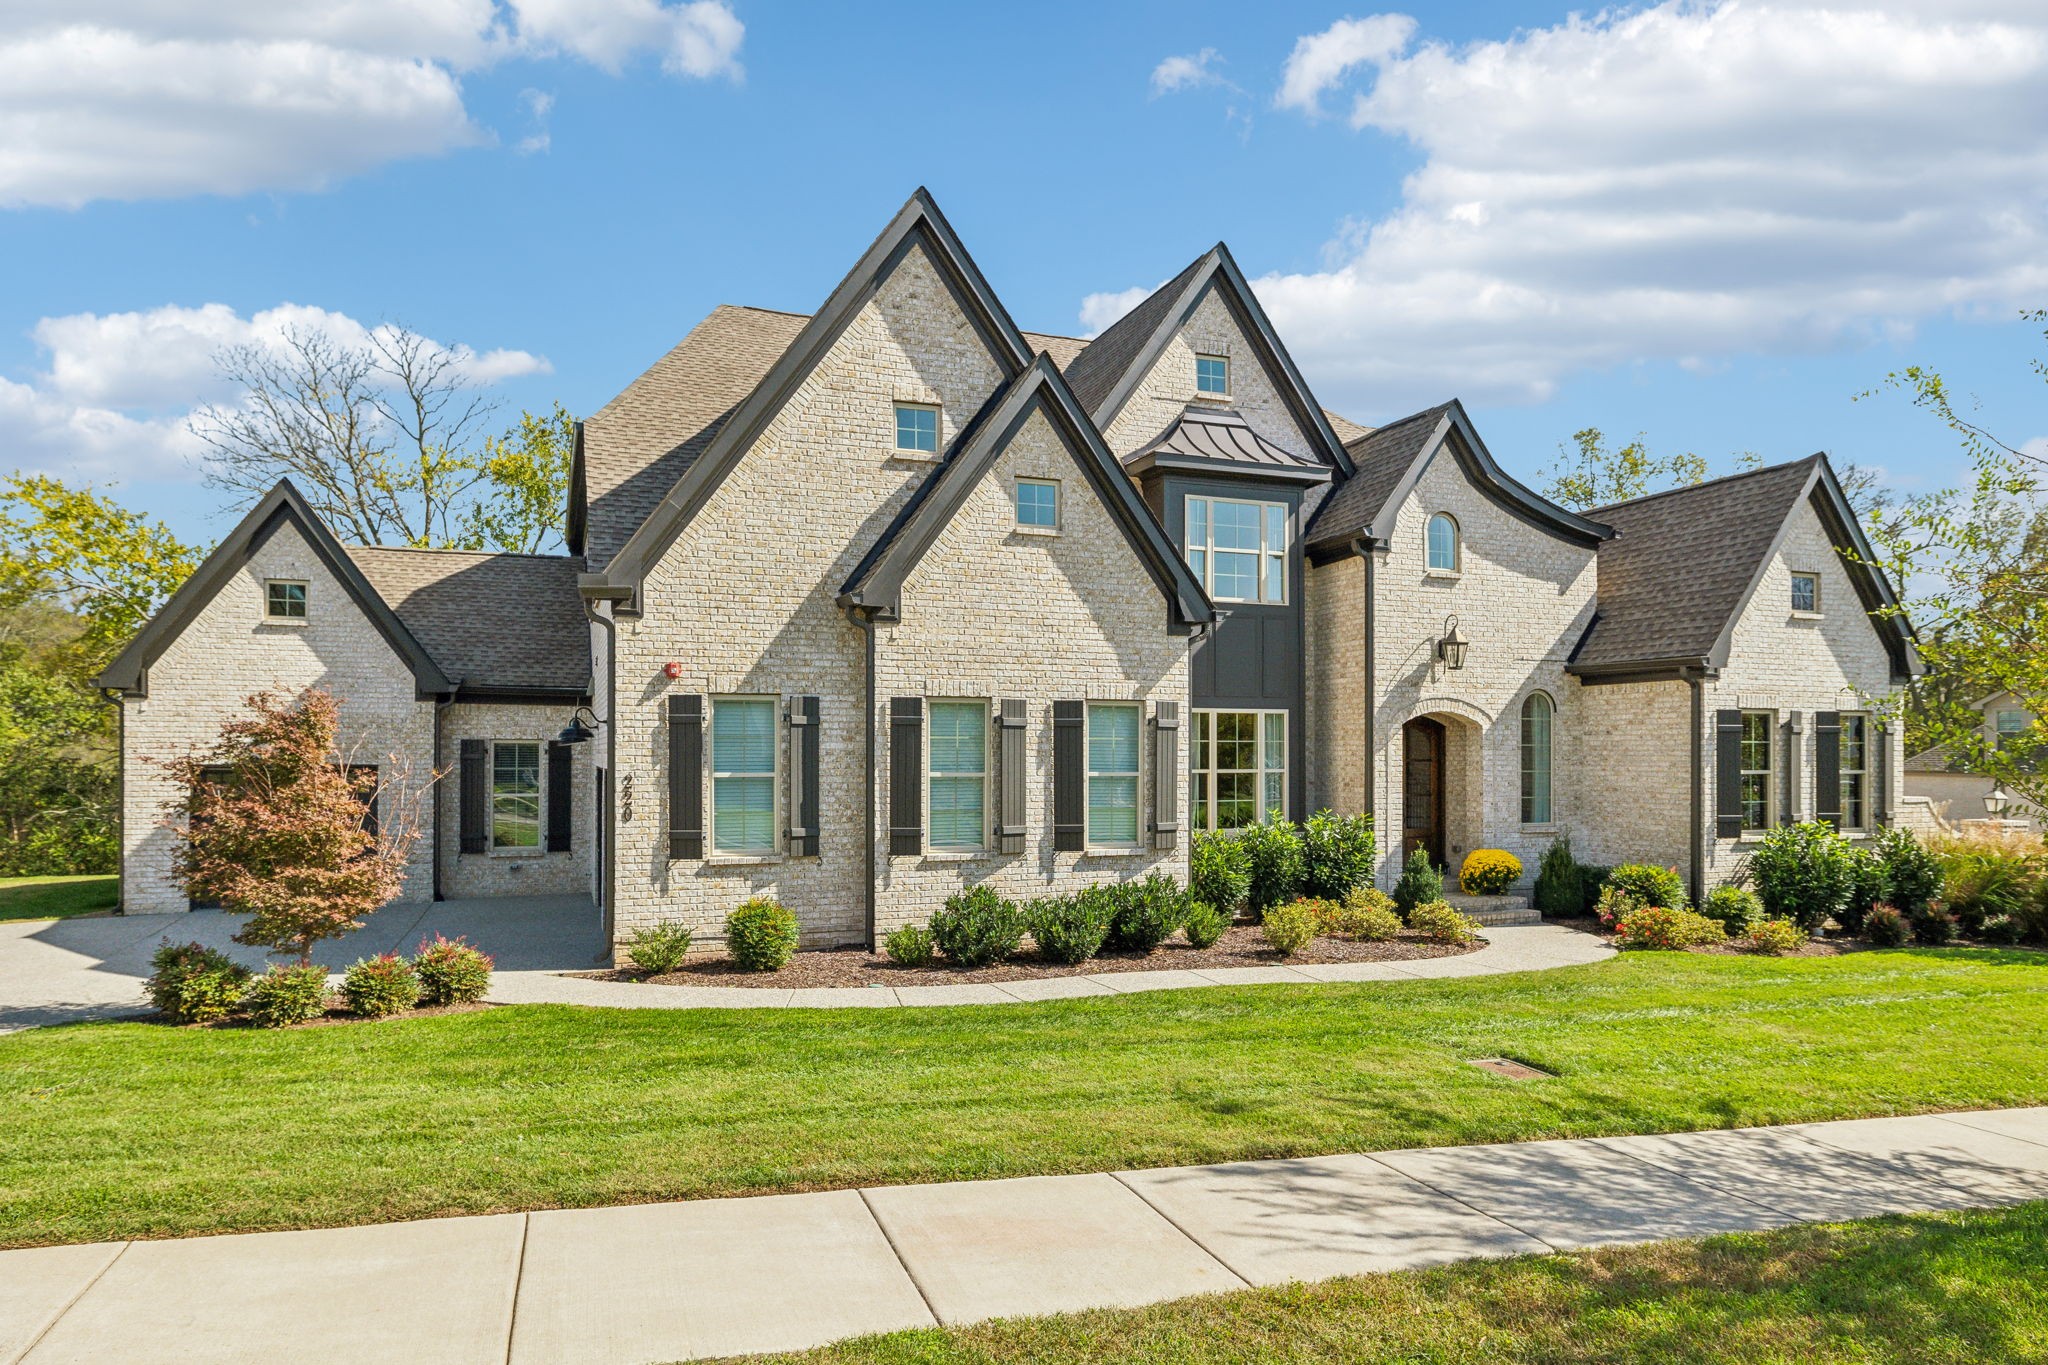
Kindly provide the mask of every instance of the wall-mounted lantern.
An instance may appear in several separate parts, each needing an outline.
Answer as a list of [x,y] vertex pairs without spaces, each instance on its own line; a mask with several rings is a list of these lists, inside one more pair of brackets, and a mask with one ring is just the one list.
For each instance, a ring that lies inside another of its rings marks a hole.
[[1994,818],[2002,817],[2012,800],[2011,795],[2000,783],[1995,783],[1993,789],[1984,797],[1984,805],[1989,815]]
[[584,743],[595,736],[595,727],[601,724],[588,706],[579,706],[572,715],[570,724],[559,733],[556,742],[567,745]]
[[1465,665],[1470,642],[1461,635],[1457,615],[1450,615],[1445,622],[1445,634],[1436,644],[1436,656],[1450,670],[1461,670]]

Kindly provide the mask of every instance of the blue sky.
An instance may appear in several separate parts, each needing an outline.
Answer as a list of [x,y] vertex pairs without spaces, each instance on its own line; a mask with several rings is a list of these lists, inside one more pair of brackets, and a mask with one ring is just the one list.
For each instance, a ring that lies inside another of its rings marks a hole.
[[341,330],[391,319],[478,354],[505,406],[593,411],[721,301],[809,311],[916,185],[929,185],[1024,328],[1081,334],[1219,239],[1228,240],[1326,404],[1368,424],[1459,394],[1504,464],[1533,482],[1574,430],[1589,424],[1726,465],[1739,450],[1788,459],[1819,449],[1883,469],[1908,492],[1958,476],[1954,442],[1898,399],[1850,401],[1894,367],[1929,363],[1984,399],[1988,424],[2014,441],[2048,440],[2042,381],[2026,365],[2048,347],[2016,312],[2048,304],[2048,21],[2035,3],[1662,5],[1582,19],[1543,3],[1411,6],[1403,13],[1317,4],[800,5],[752,0],[361,0],[344,11],[220,0],[183,19],[130,0],[33,0],[0,24],[0,56],[21,78],[0,102],[0,434],[20,467],[113,482],[199,539],[223,529],[218,494],[199,486],[183,415],[220,393],[206,359],[220,342],[262,338],[285,314]]

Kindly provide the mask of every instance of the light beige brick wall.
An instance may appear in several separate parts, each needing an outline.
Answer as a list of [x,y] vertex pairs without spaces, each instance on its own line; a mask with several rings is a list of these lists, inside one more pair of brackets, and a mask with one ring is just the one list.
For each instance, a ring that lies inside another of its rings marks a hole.
[[[774,894],[799,915],[806,947],[856,943],[865,936],[864,772],[864,635],[835,606],[836,593],[865,552],[932,467],[895,454],[894,402],[934,402],[942,408],[941,448],[990,396],[1001,376],[998,366],[920,248],[907,254],[648,576],[640,619],[620,622],[618,644],[618,784],[632,784],[632,817],[617,824],[616,927],[621,939],[639,925],[675,918],[715,941],[729,909],[755,894]],[[670,694],[817,695],[821,702],[821,857],[740,861],[669,861],[665,705]],[[679,679],[663,676],[669,662],[680,665]]]
[[1365,733],[1365,559],[1353,556],[1323,564],[1306,566],[1304,591],[1306,748],[1308,805],[1311,811],[1326,807],[1349,815],[1365,809],[1366,738]]
[[[443,719],[443,751],[439,765],[445,774],[441,805],[442,890],[447,898],[503,896],[591,894],[594,890],[595,830],[594,756],[600,740],[571,747],[571,851],[546,853],[548,743],[566,726],[572,707],[567,704],[549,706],[461,703],[449,706]],[[538,742],[542,777],[542,849],[533,852],[462,854],[460,837],[461,740]]]
[[[1236,409],[1259,435],[1289,452],[1306,457],[1315,449],[1289,409],[1273,376],[1266,372],[1218,288],[1212,285],[1145,375],[1104,434],[1110,449],[1125,456],[1159,436],[1192,402]],[[1228,358],[1231,392],[1225,396],[1198,394],[1196,387],[1196,355],[1223,355]]]
[[[184,911],[189,901],[171,879],[176,837],[161,824],[167,816],[181,818],[185,796],[153,762],[211,749],[225,720],[245,714],[245,698],[264,690],[290,696],[316,685],[342,699],[340,749],[348,762],[378,764],[389,782],[400,769],[409,772],[412,789],[395,788],[383,798],[383,809],[395,810],[428,780],[432,765],[432,704],[416,700],[413,675],[293,525],[284,522],[148,669],[148,697],[127,698],[124,707],[123,905],[131,913]],[[265,579],[297,579],[308,583],[308,615],[304,626],[269,625],[265,615]],[[431,842],[422,838],[411,859],[403,898],[424,900],[431,895]]]
[[[1582,769],[1574,774],[1575,815],[1571,825],[1574,856],[1581,862],[1611,866],[1627,863],[1649,863],[1687,871],[1690,855],[1688,830],[1691,814],[1690,688],[1682,681],[1583,686],[1573,683],[1577,712],[1587,743],[1580,747]],[[1703,806],[1711,813],[1712,750],[1707,750],[1702,764]]]
[[[988,884],[1007,897],[1024,898],[1162,871],[1186,880],[1188,636],[1169,634],[1165,598],[1045,417],[1031,417],[975,488],[905,585],[900,624],[878,626],[876,665],[878,707],[895,695],[994,701],[1015,697],[1029,703],[1026,839],[1023,854],[889,856],[886,812],[890,777],[886,722],[882,725],[876,779],[879,932],[924,919],[964,884]],[[1136,852],[1055,852],[1052,847],[1053,701],[1062,699],[1142,701],[1140,801],[1141,849]],[[1173,780],[1184,831],[1171,852],[1150,847],[1154,780],[1151,723],[1158,701],[1178,702],[1184,729]],[[1017,530],[1011,492],[1018,476],[1061,480],[1062,523],[1056,537]],[[1001,774],[990,764],[991,795]]]
[[[1582,690],[1565,678],[1562,666],[1591,616],[1596,578],[1594,551],[1533,527],[1481,494],[1446,448],[1435,455],[1397,514],[1395,531],[1376,571],[1374,610],[1376,673],[1374,789],[1381,848],[1381,880],[1390,886],[1402,865],[1402,725],[1411,718],[1432,714],[1448,720],[1446,854],[1453,872],[1474,847],[1503,848],[1519,856],[1532,879],[1536,861],[1558,830],[1578,828],[1583,771],[1597,750],[1580,713]],[[1535,689],[1548,693],[1556,707],[1553,728],[1553,821],[1526,827],[1521,821],[1521,703]],[[1458,519],[1463,557],[1456,577],[1433,575],[1427,568],[1425,529],[1428,518],[1441,510]],[[1471,644],[1466,667],[1452,672],[1434,660],[1434,646],[1454,614]]]

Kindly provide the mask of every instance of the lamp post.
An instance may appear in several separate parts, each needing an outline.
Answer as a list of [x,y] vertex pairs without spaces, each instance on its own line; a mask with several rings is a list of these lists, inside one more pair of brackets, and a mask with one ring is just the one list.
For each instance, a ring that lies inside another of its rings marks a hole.
[[1995,819],[2002,817],[2011,802],[2011,794],[2003,787],[2002,783],[1995,783],[1993,789],[1984,797],[1984,805],[1989,815]]
[[1457,615],[1447,616],[1445,623],[1445,634],[1436,643],[1436,656],[1451,671],[1461,670],[1465,665],[1470,642],[1461,635]]

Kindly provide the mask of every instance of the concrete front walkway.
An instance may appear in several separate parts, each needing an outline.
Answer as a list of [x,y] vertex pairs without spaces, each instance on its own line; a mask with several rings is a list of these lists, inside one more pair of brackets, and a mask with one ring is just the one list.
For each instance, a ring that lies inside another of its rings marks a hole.
[[870,1332],[1161,1301],[1186,1295],[1518,1254],[1748,1230],[1893,1212],[1984,1207],[2048,1198],[2048,1107],[1682,1134],[1418,1150],[1224,1165],[458,1218],[352,1228],[0,1251],[0,1365],[66,1365],[105,1361],[267,1365],[276,1360],[335,1356],[362,1365],[630,1365],[806,1347]]
[[783,988],[764,986],[679,986],[601,981],[536,971],[499,971],[487,999],[502,1004],[551,1003],[630,1008],[824,1008],[1007,1004],[1089,996],[1110,996],[1147,991],[1233,985],[1377,982],[1490,975],[1582,964],[1614,957],[1614,950],[1596,936],[1551,924],[1483,929],[1487,945],[1474,952],[1453,957],[1387,962],[1099,973],[997,983],[951,985]]

